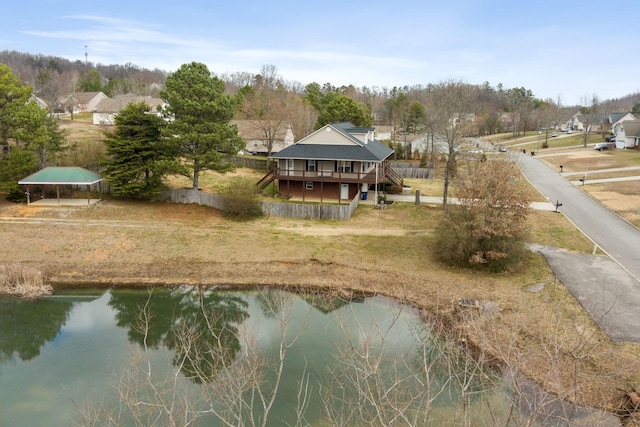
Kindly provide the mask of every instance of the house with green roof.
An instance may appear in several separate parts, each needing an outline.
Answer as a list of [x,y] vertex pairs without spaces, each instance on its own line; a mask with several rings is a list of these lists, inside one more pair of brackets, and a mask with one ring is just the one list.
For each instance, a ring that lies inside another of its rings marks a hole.
[[359,127],[347,122],[338,123],[328,124],[292,145],[268,157],[276,163],[276,167],[258,182],[257,187],[260,190],[276,180],[279,194],[287,198],[305,201],[336,202],[348,202],[357,197],[367,198],[370,193],[375,194],[382,191],[402,192],[404,180],[388,165],[393,152],[391,148],[375,139],[374,134],[375,128]]

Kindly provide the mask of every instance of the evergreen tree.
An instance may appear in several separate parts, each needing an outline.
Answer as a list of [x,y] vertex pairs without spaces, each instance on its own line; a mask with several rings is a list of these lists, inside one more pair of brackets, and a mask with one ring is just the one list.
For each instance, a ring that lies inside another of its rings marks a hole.
[[78,83],[78,91],[83,92],[98,92],[102,90],[101,77],[99,72],[95,69],[91,69],[89,72],[82,75]]
[[0,158],[0,191],[8,192],[6,199],[17,202],[27,199],[18,184],[19,180],[38,170],[36,158],[31,151],[20,147],[14,147],[11,151]]
[[0,155],[3,147],[8,146],[8,141],[11,134],[15,128],[15,116],[18,110],[24,107],[27,103],[32,91],[31,86],[24,86],[7,65],[0,64]]
[[341,122],[349,122],[356,126],[369,127],[373,125],[373,119],[367,106],[352,99],[345,95],[333,92],[325,95],[323,98],[324,107],[317,120],[315,128],[318,129],[327,124]]
[[238,99],[224,94],[225,82],[212,75],[204,63],[183,64],[180,69],[167,78],[166,89],[159,95],[169,104],[165,111],[169,124],[165,130],[167,136],[175,146],[180,156],[189,167],[194,189],[198,189],[199,175],[201,171],[210,170],[221,172],[232,170],[234,165],[225,161],[225,157],[236,154],[244,147],[244,143],[238,136],[236,127],[229,124],[239,107]]
[[48,111],[40,107],[34,102],[29,102],[17,111],[15,117],[16,128],[12,134],[16,146],[22,147],[31,151],[35,157],[39,168],[43,168],[50,165],[58,163],[60,154],[66,150],[64,135],[63,131],[59,129],[58,123],[50,116]]
[[144,102],[136,104],[130,104],[115,117],[115,130],[106,134],[105,142],[108,159],[103,162],[106,166],[105,175],[114,195],[148,199],[157,198],[163,187],[163,179],[167,174],[175,172],[178,168],[177,162],[166,141],[162,139],[162,128],[166,126],[165,121],[160,117],[154,114],[149,114],[151,107]]
[[31,86],[25,86],[17,79],[6,65],[0,64],[0,190],[8,191],[10,200],[19,200],[25,198],[17,182],[21,179],[43,167],[57,163],[59,154],[64,150],[64,136],[57,123],[49,117],[47,110],[41,108],[34,102],[28,102],[32,90]]

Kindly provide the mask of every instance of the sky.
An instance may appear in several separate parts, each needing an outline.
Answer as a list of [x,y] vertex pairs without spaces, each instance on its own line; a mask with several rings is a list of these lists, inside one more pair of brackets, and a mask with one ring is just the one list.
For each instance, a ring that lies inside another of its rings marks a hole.
[[640,57],[638,53],[640,0],[620,0],[614,3],[590,0],[386,0],[325,0],[312,2],[305,0],[217,0],[201,1],[181,0],[84,2],[22,0],[6,2],[0,7],[0,49],[55,56],[107,65],[128,63],[141,67],[172,72],[185,63],[202,62],[216,75],[238,72],[258,73],[263,65],[274,65],[285,80],[307,84],[312,82],[382,89],[386,88],[434,84],[451,80],[509,88],[524,87],[531,90],[536,98],[559,101],[564,105],[583,105],[595,95],[602,101],[640,92]]

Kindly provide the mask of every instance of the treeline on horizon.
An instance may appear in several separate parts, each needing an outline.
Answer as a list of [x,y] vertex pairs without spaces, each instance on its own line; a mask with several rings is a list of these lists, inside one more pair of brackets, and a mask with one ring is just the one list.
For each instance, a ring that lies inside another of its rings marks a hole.
[[[73,61],[63,58],[47,55],[4,50],[0,52],[0,63],[6,64],[23,83],[33,87],[35,95],[47,99],[53,99],[54,95],[61,96],[72,91],[102,91],[110,97],[127,93],[158,97],[168,76],[176,70],[147,69],[130,63],[122,65],[112,65],[96,64],[79,60]],[[254,73],[243,71],[221,74],[211,71],[224,82],[228,94],[234,95],[246,88],[262,84],[266,77],[277,80],[277,90],[288,92],[288,97],[309,98],[313,94],[340,93],[368,107],[376,126],[394,126],[398,129],[404,128],[401,110],[418,103],[428,109],[430,91],[439,82],[398,87],[334,86],[329,82],[322,83],[314,82],[304,84],[300,82],[287,80],[278,74],[276,66],[268,65]],[[494,87],[488,81],[480,85],[466,84],[475,102],[470,103],[469,111],[460,113],[475,113],[478,118],[489,120],[498,112],[515,112],[522,108],[522,99],[526,101],[532,111],[548,105],[554,108],[557,123],[565,121],[582,108],[598,109],[597,113],[628,112],[640,101],[640,93],[636,92],[618,99],[600,100],[596,93],[588,95],[584,105],[565,106],[562,99],[537,99],[532,89],[523,87],[505,88],[499,83]],[[249,108],[239,112],[239,119],[255,119]],[[292,121],[297,135],[309,132],[308,125],[300,126]],[[530,123],[526,127],[532,129],[540,125],[534,114],[528,114]],[[488,133],[495,133],[490,124],[486,127]],[[272,74],[263,77],[265,70]],[[300,105],[296,102],[290,105]]]

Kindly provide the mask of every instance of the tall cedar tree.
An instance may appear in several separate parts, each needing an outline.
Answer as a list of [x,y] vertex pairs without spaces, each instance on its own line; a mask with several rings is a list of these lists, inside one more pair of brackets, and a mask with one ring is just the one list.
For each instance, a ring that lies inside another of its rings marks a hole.
[[143,102],[137,104],[131,103],[115,117],[115,131],[106,133],[105,146],[109,158],[102,163],[106,166],[105,175],[114,195],[146,199],[153,199],[157,197],[163,188],[163,179],[165,175],[176,171],[178,164],[169,147],[162,138],[162,128],[167,125],[162,118],[154,114],[149,114],[151,107]]
[[207,170],[225,172],[233,169],[233,165],[229,162],[224,161],[225,157],[236,154],[244,147],[244,143],[238,136],[236,127],[230,124],[239,106],[238,99],[224,94],[224,81],[212,75],[205,64],[194,62],[182,65],[178,70],[167,78],[165,89],[159,96],[168,103],[165,113],[169,122],[165,134],[177,148],[178,154],[189,167],[194,189],[198,189],[200,172]]

